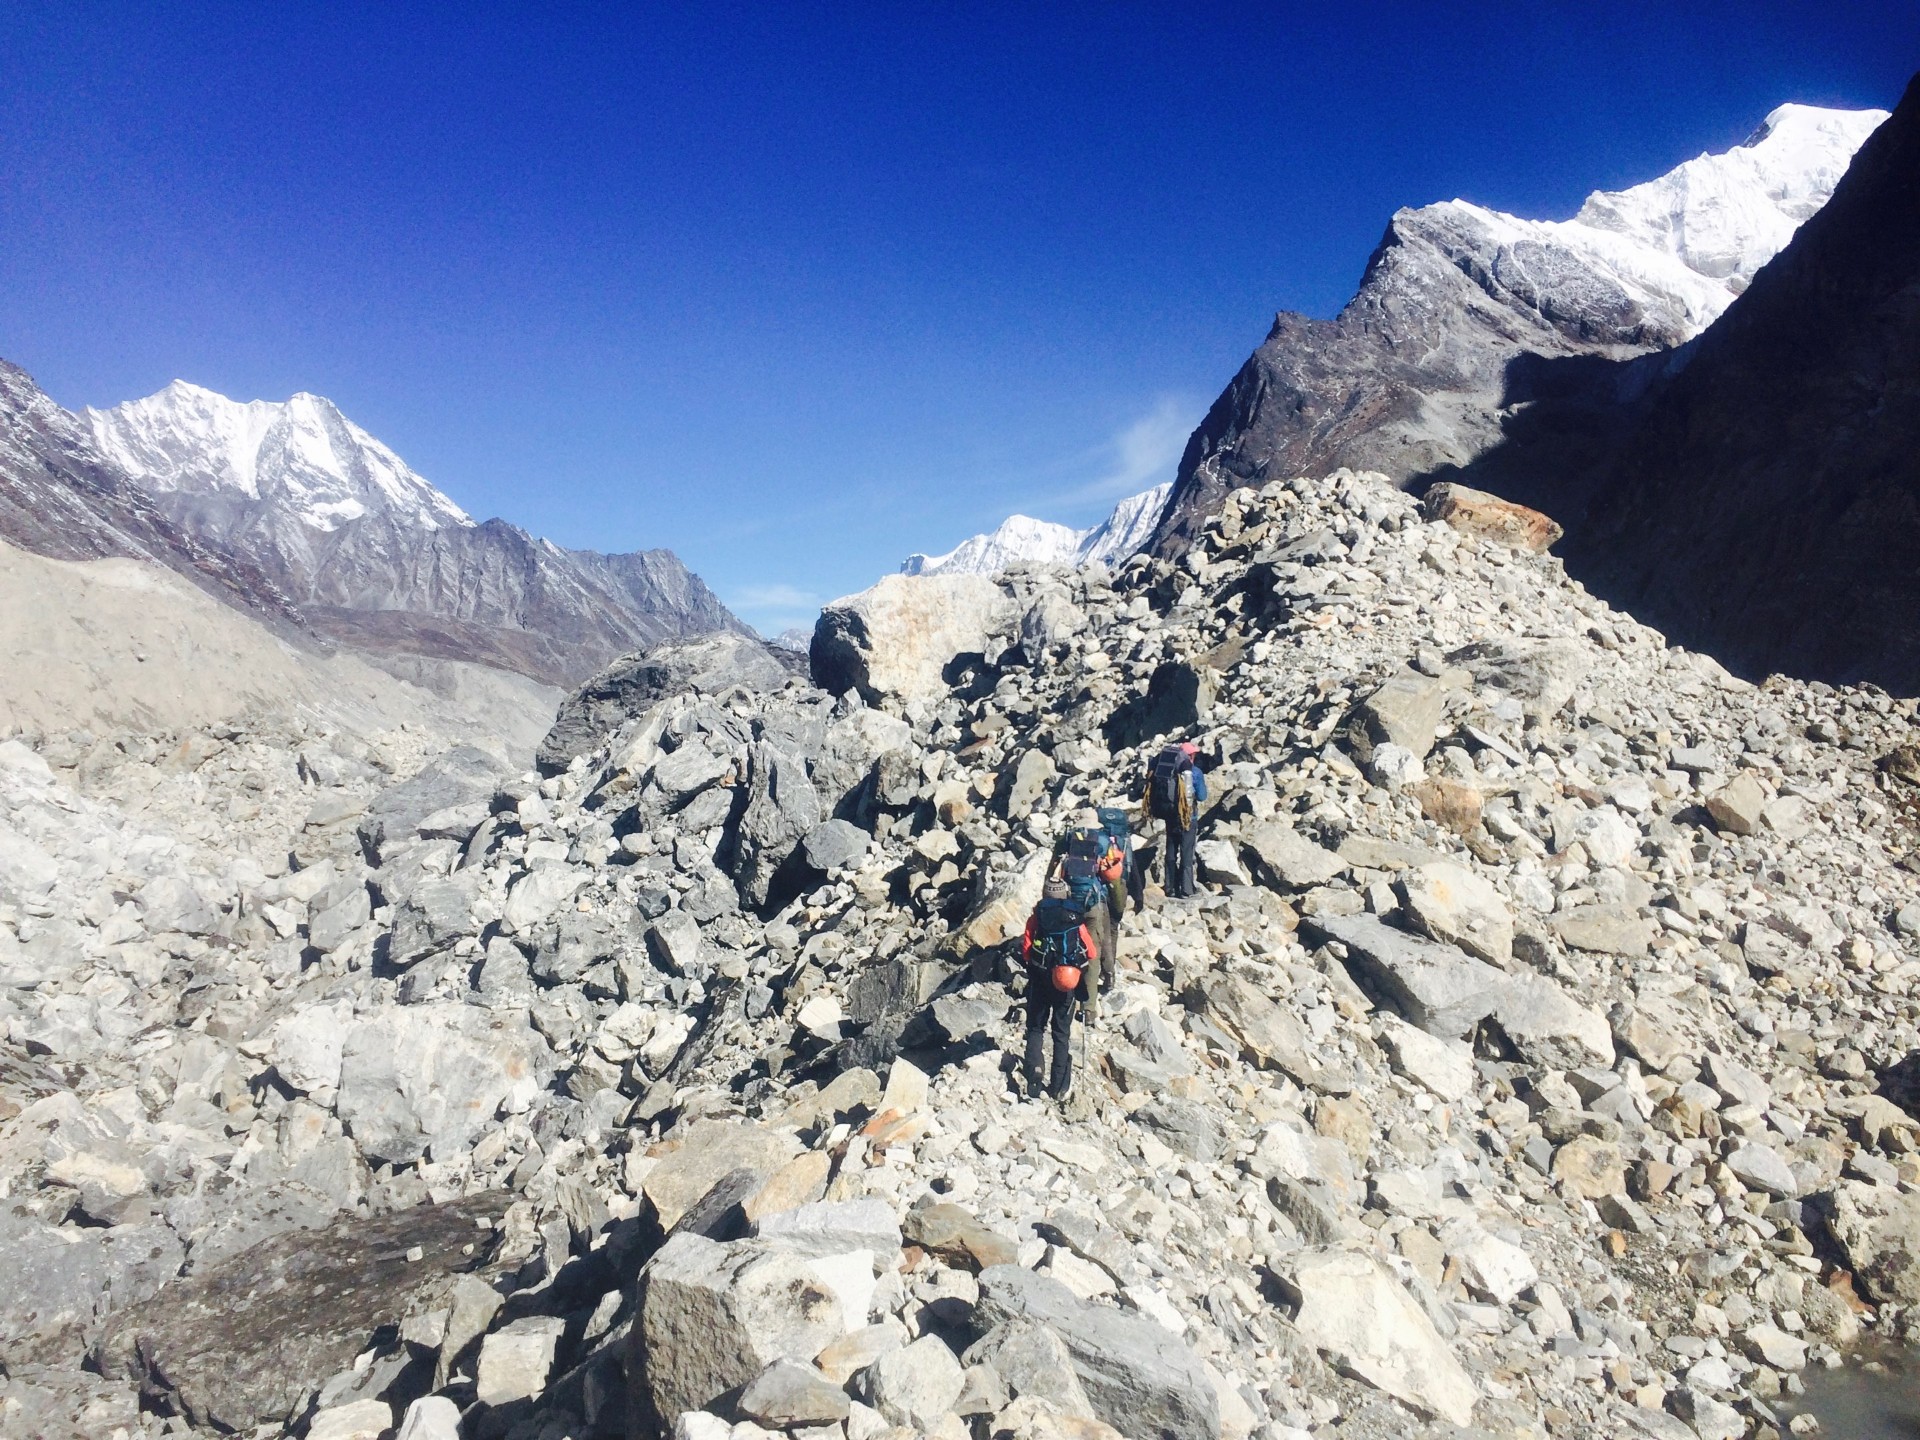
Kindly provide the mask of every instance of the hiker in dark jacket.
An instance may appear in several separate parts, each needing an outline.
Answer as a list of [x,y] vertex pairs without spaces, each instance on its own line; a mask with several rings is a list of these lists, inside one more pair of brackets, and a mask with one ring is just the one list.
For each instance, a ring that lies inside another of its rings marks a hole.
[[1205,778],[1197,761],[1198,747],[1188,742],[1164,746],[1149,765],[1144,798],[1148,816],[1165,821],[1166,839],[1163,867],[1163,883],[1166,895],[1182,899],[1197,894],[1196,860],[1197,824],[1201,806],[1208,796]]
[[[1082,907],[1074,900],[1064,879],[1047,880],[1041,901],[1029,919],[1020,945],[1028,976],[1024,1070],[1030,1096],[1039,1094],[1044,1079],[1048,1093],[1057,1099],[1065,1099],[1072,1087],[1071,1031],[1074,1009],[1087,992],[1086,967],[1097,960],[1098,948]],[[1051,1068],[1043,1072],[1047,1035],[1052,1039]]]

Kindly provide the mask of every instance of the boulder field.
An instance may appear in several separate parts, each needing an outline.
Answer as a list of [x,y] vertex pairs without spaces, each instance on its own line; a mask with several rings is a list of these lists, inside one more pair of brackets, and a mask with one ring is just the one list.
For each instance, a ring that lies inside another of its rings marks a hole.
[[[1920,1126],[1910,1114],[1920,1024],[1914,703],[1871,689],[1740,679],[1591,598],[1541,549],[1552,522],[1465,496],[1426,512],[1380,477],[1345,472],[1232,493],[1178,561],[1002,573],[931,607],[910,578],[827,611],[809,678],[660,654],[571,708],[540,769],[415,729],[360,733],[286,716],[162,734],[25,733],[0,745],[0,1434],[731,1440],[1025,1440],[1623,1436],[1715,1440],[1786,1433],[1804,1372],[1920,1318]],[[1134,803],[1146,758],[1170,735],[1200,744],[1213,798],[1199,821],[1205,894],[1128,914],[1101,1023],[1076,1034],[1077,1085],[1064,1106],[1022,1093],[1017,936],[1062,826],[1086,803]]]

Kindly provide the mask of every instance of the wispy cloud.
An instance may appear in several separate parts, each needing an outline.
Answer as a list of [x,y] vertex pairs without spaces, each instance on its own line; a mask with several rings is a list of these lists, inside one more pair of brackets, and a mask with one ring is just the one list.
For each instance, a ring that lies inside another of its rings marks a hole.
[[1198,403],[1186,396],[1164,395],[1085,455],[1083,464],[1100,469],[1097,478],[1066,490],[1053,498],[1058,504],[1120,498],[1172,479],[1187,440],[1197,422]]

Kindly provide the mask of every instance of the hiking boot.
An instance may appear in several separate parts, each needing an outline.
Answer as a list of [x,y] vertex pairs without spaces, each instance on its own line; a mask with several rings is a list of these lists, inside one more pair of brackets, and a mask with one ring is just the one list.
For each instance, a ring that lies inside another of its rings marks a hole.
[[1072,1096],[1074,1088],[1073,1081],[1070,1077],[1066,1084],[1062,1087],[1051,1091],[1052,1097],[1056,1102],[1064,1103]]

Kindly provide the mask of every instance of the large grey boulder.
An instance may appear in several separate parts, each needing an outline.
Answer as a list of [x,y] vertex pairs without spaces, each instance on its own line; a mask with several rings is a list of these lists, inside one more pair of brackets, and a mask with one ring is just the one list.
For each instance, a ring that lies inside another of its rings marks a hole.
[[1473,1382],[1412,1296],[1375,1260],[1364,1254],[1327,1247],[1301,1251],[1287,1259],[1285,1280],[1300,1298],[1293,1324],[1298,1333],[1340,1368],[1425,1414],[1462,1426],[1470,1424],[1478,1393]]
[[749,752],[748,801],[739,821],[734,875],[744,897],[755,906],[767,905],[778,872],[802,841],[824,819],[820,797],[813,787],[802,762],[768,742],[756,743]]
[[1348,949],[1348,965],[1357,980],[1385,998],[1402,1016],[1430,1034],[1455,1039],[1469,1038],[1484,1021],[1491,1021],[1523,1055],[1533,1062],[1558,1067],[1612,1066],[1614,1053],[1611,1028],[1604,1016],[1578,1003],[1553,981],[1535,974],[1508,974],[1449,945],[1403,933],[1368,915],[1322,916],[1303,917],[1302,929],[1321,938],[1339,941]]
[[1363,760],[1370,756],[1377,745],[1392,744],[1400,747],[1421,759],[1433,749],[1439,724],[1445,716],[1448,690],[1441,680],[1405,670],[1386,681],[1356,707],[1348,723],[1348,741]]
[[823,822],[807,833],[803,842],[804,856],[809,866],[822,872],[831,872],[852,864],[866,854],[872,836],[851,822],[840,818]]
[[1571,698],[1589,663],[1587,650],[1577,641],[1506,638],[1478,642],[1447,655],[1448,662],[1468,669],[1478,685],[1500,691],[1520,702],[1527,716],[1540,720],[1551,719]]
[[516,1014],[495,1014],[461,1003],[439,1003],[382,1010],[355,1020],[343,1038],[338,1114],[370,1161],[404,1163],[420,1160],[430,1146],[438,1157],[473,1144],[500,1113],[524,1111],[543,1087],[553,1061],[547,1043]]
[[539,770],[550,775],[565,770],[575,756],[591,750],[626,720],[641,715],[662,701],[683,693],[718,694],[738,686],[757,694],[777,690],[804,671],[801,657],[747,635],[725,632],[695,639],[670,641],[613,662],[562,703],[554,723],[535,755]]
[[869,589],[826,606],[816,624],[809,655],[814,684],[836,695],[853,689],[870,705],[927,698],[945,693],[944,670],[961,654],[989,654],[1001,648],[1014,626],[1014,603],[994,580],[974,573],[930,576],[888,576]]
[[631,1414],[654,1413],[667,1427],[682,1412],[707,1410],[722,1396],[757,1379],[775,1360],[810,1362],[833,1341],[866,1323],[874,1285],[871,1253],[815,1254],[800,1246],[757,1239],[724,1244],[685,1232],[672,1236],[650,1262],[642,1278],[639,1309],[627,1361]]
[[462,871],[446,878],[434,877],[422,881],[394,905],[387,959],[394,967],[404,968],[448,949],[460,938],[479,932],[471,916],[478,880],[475,872]]
[[6,1283],[0,1287],[0,1362],[12,1367],[56,1357],[59,1347],[112,1311],[146,1301],[179,1272],[184,1251],[173,1231],[163,1224],[127,1225],[104,1229],[57,1227],[0,1207],[0,1256],[4,1256]]
[[384,790],[367,806],[358,823],[358,837],[371,863],[383,863],[394,852],[418,840],[420,823],[444,811],[485,800],[509,770],[499,756],[473,746],[461,745],[442,753],[409,779]]
[[1436,861],[1407,872],[1399,883],[1406,909],[1416,926],[1434,939],[1455,945],[1472,955],[1504,968],[1512,961],[1513,917],[1495,887],[1472,870],[1453,861]]
[[1218,1440],[1221,1428],[1218,1395],[1201,1362],[1186,1345],[1154,1320],[1083,1301],[1061,1282],[1015,1266],[1001,1265],[982,1271],[976,1322],[990,1332],[994,1327],[1025,1319],[1049,1328],[1065,1342],[1075,1374],[1097,1416],[1134,1440]]
[[743,1169],[761,1176],[770,1175],[799,1151],[798,1141],[790,1134],[747,1122],[704,1120],[693,1125],[678,1147],[659,1159],[643,1180],[643,1193],[653,1207],[662,1229],[670,1229],[723,1179]]
[[965,1380],[960,1363],[945,1342],[932,1334],[879,1356],[856,1380],[862,1397],[893,1424],[908,1427],[923,1434],[931,1433],[958,1400]]
[[286,1421],[319,1383],[349,1367],[373,1331],[416,1313],[445,1307],[462,1272],[484,1270],[488,1233],[475,1222],[500,1218],[510,1197],[495,1192],[440,1206],[421,1206],[374,1219],[355,1217],[322,1230],[305,1230],[266,1240],[173,1285],[114,1319],[98,1349],[109,1374],[136,1381],[174,1406],[196,1426],[243,1431],[263,1423]]
[[1301,835],[1287,821],[1277,819],[1254,823],[1243,834],[1242,849],[1253,858],[1258,873],[1278,888],[1291,890],[1304,889],[1323,884],[1347,868],[1347,862],[1334,852]]
[[1218,674],[1202,660],[1171,660],[1160,663],[1149,676],[1146,691],[1120,704],[1102,726],[1103,737],[1110,751],[1140,745],[1160,737],[1186,735],[1209,722],[1217,691]]

